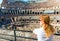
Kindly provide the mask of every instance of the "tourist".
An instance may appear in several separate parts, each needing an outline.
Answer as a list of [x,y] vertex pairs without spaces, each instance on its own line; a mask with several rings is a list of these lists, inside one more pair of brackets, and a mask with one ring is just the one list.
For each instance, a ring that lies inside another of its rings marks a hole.
[[33,30],[34,36],[37,37],[38,41],[52,41],[54,33],[55,33],[55,30],[51,24],[50,26],[50,17],[47,15],[41,15],[40,18],[40,27]]

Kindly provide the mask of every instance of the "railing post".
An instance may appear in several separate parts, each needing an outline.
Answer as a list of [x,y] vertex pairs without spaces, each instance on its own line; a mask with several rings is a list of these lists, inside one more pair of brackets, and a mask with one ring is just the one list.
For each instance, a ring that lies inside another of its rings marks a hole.
[[16,41],[16,27],[14,25],[14,40]]

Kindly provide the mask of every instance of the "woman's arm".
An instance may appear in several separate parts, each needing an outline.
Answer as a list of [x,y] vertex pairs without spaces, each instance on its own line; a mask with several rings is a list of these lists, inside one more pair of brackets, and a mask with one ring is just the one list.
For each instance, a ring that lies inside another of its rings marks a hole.
[[33,32],[33,38],[37,38],[37,29],[34,29]]

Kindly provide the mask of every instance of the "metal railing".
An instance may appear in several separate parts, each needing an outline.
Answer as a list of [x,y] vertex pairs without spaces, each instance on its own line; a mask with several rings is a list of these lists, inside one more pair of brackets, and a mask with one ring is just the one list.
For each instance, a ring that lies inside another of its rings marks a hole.
[[[0,32],[0,39],[10,40],[15,41],[19,41],[21,37],[22,38],[31,40],[35,40],[35,41],[38,39],[31,37],[19,36],[15,35],[18,33],[18,31],[24,33],[32,33],[32,31],[21,30],[9,30],[14,32],[14,35],[10,35],[6,34]],[[8,30],[5,31],[8,33],[7,31],[10,31]],[[0,30],[1,31],[2,30],[3,32],[3,29]],[[17,31],[17,33],[15,32]],[[12,34],[12,33],[11,32],[11,34]],[[9,37],[10,37],[10,38],[9,39]],[[23,41],[23,40],[22,39],[22,41]]]
[[[30,36],[29,35],[32,34],[32,31],[24,30],[16,30],[16,26],[14,30],[2,29],[0,29],[0,39],[3,39],[13,41],[21,41],[19,40],[23,41],[24,38],[25,40],[24,41],[27,39],[29,40],[33,40],[37,41],[37,38],[32,38],[34,37]],[[51,24],[55,26],[60,26],[59,24]],[[30,33],[28,34],[28,36],[23,36],[27,34],[27,33]],[[21,35],[21,31],[22,32],[24,35]]]

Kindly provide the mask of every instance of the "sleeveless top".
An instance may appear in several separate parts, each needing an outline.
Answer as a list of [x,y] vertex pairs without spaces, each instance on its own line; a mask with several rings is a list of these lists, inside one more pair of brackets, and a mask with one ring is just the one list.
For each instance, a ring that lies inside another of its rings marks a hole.
[[45,32],[42,26],[41,28],[40,28],[33,30],[33,34],[34,32],[37,36],[38,41],[52,41],[53,35],[52,35],[48,38],[46,38]]

